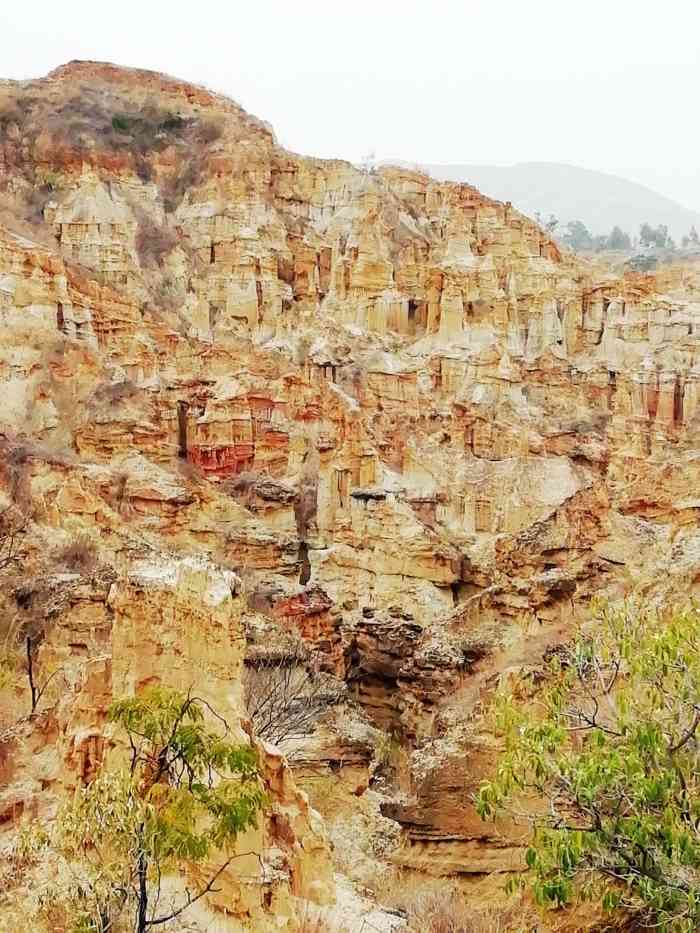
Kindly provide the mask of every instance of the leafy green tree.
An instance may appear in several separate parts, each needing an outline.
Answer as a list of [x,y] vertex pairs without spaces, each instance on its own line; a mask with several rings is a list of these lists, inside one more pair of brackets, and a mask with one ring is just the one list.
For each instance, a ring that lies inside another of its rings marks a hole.
[[656,228],[652,227],[647,223],[643,223],[640,227],[640,242],[642,246],[655,246],[658,248],[662,248],[666,247],[669,238],[667,225],[659,224]]
[[629,235],[616,225],[612,229],[607,241],[607,248],[614,250],[629,250],[631,247],[631,241]]
[[670,239],[667,225],[659,224],[656,229],[656,244],[660,249],[668,245]]
[[639,236],[642,247],[654,245],[656,242],[656,235],[654,229],[646,222],[640,226]]
[[545,806],[534,806],[532,841],[525,857],[537,901],[543,905],[562,906],[577,896],[600,899],[604,908],[633,911],[638,928],[648,925],[665,932],[686,933],[700,929],[700,610],[694,607],[665,614],[628,604],[618,608],[600,608],[595,623],[581,631],[571,646],[554,653],[546,685],[536,692],[536,705],[528,709],[503,696],[498,705],[498,716],[505,739],[505,750],[494,779],[481,785],[476,804],[483,819],[491,818],[527,795],[529,812],[533,812],[533,797]]
[[643,246],[648,246],[655,245],[656,239],[655,230],[647,223],[645,223],[640,226],[639,237],[640,235],[640,244]]
[[684,249],[691,247],[697,247],[700,243],[700,239],[695,226],[692,225],[688,234],[682,237],[682,245]]
[[[105,933],[114,929],[124,912],[133,913],[133,930],[142,933],[173,921],[214,888],[217,880],[237,856],[233,846],[239,834],[254,825],[265,800],[254,748],[227,741],[228,726],[202,699],[158,686],[112,704],[108,719],[124,731],[129,751],[129,765],[120,769],[103,768],[91,783],[80,789],[47,831],[40,829],[23,838],[24,853],[38,862],[43,852],[63,860],[64,876],[71,880],[57,887],[46,887],[38,904],[46,915],[62,899],[74,921],[74,933]],[[197,889],[178,893],[173,886],[163,886],[162,881],[169,874],[195,867],[203,880]],[[222,726],[212,730],[205,719],[206,711]]]
[[589,231],[583,222],[578,220],[567,222],[562,239],[565,244],[570,248],[577,251],[591,249],[593,246],[593,239]]

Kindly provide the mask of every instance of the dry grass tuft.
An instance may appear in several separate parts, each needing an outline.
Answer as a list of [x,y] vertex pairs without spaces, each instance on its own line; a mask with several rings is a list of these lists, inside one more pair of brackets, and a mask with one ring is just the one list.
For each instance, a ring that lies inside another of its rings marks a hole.
[[403,917],[410,933],[511,933],[528,929],[528,910],[521,902],[479,910],[470,904],[467,894],[447,879],[433,879],[416,883],[415,875],[397,872],[393,879],[383,878],[382,890],[377,892],[381,905]]
[[64,546],[56,553],[55,558],[57,564],[66,570],[84,573],[94,570],[97,564],[97,557],[94,543],[86,536],[79,536]]
[[348,927],[336,919],[328,916],[327,912],[319,908],[313,907],[307,904],[299,920],[300,924],[298,928],[299,933],[351,933]]
[[164,259],[177,246],[177,238],[173,230],[166,226],[160,226],[142,209],[136,211],[138,222],[138,228],[136,236],[136,247],[141,265],[156,267],[162,266]]

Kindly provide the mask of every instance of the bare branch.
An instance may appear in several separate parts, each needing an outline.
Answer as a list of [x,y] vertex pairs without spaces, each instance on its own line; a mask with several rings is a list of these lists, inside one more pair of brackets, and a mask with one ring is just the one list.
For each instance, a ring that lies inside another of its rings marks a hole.
[[245,673],[245,694],[247,711],[257,736],[279,745],[312,732],[319,720],[345,698],[346,685],[331,675],[321,671],[317,659],[304,653],[299,649],[287,654],[261,657],[248,660]]
[[695,734],[700,724],[700,709],[696,708],[695,714],[692,722],[686,731],[681,736],[677,742],[669,748],[669,752],[672,754],[678,751],[686,745]]
[[178,908],[166,915],[146,921],[146,927],[161,925],[170,921],[176,918],[192,905],[206,895],[214,890],[214,885],[221,875],[235,859],[253,855],[260,859],[259,853],[251,852],[247,852],[234,855],[228,858],[212,876],[204,887],[193,898],[188,889],[185,902]]

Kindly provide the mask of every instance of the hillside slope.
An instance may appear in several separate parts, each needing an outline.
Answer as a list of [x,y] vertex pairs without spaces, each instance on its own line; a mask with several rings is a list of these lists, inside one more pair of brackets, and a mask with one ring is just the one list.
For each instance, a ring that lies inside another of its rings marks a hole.
[[519,210],[531,217],[537,212],[546,218],[552,213],[559,219],[561,227],[571,220],[581,220],[594,235],[609,233],[615,224],[632,235],[637,234],[642,223],[647,222],[654,226],[665,224],[677,242],[695,225],[700,231],[700,214],[642,185],[620,177],[567,164],[529,162],[506,166],[455,164],[422,166],[434,177],[441,180],[461,181],[474,185],[490,196],[512,203]]

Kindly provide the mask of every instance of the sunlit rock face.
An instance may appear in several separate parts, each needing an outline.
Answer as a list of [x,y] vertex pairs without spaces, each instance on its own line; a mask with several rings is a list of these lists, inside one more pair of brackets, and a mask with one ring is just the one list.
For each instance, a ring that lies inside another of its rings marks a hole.
[[[165,76],[76,61],[37,81],[0,83],[0,439],[3,443],[2,496],[28,510],[35,567],[58,547],[81,535],[119,578],[108,595],[80,597],[89,617],[64,606],[42,651],[71,655],[71,628],[95,619],[85,650],[97,665],[89,678],[92,709],[102,709],[117,680],[127,692],[147,682],[151,668],[180,680],[196,667],[212,699],[241,719],[240,658],[221,683],[217,615],[199,584],[152,578],[135,596],[142,562],[202,559],[219,574],[237,573],[244,581],[237,612],[308,640],[377,725],[398,735],[411,754],[402,781],[405,799],[388,814],[406,825],[405,861],[417,865],[423,852],[449,872],[501,871],[517,864],[520,839],[484,830],[470,809],[470,793],[494,756],[491,737],[481,732],[478,715],[499,676],[539,666],[547,649],[565,639],[595,594],[619,597],[638,588],[665,598],[692,596],[699,586],[700,274],[680,265],[654,276],[604,274],[564,251],[529,219],[472,189],[392,166],[365,172],[346,162],[308,159],[283,150],[269,127],[224,98]],[[279,760],[267,759],[289,815],[287,893],[328,897],[328,860],[321,833]],[[95,752],[57,746],[44,794],[89,774]],[[158,609],[161,600],[184,601],[193,624],[177,663],[165,665],[183,614]],[[33,753],[57,730],[72,735],[61,706],[44,738],[30,728],[22,740]],[[51,806],[34,788],[22,804],[14,769],[8,778],[14,808]],[[94,747],[100,745],[100,715],[84,713]],[[32,756],[20,766],[31,784]]]

